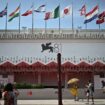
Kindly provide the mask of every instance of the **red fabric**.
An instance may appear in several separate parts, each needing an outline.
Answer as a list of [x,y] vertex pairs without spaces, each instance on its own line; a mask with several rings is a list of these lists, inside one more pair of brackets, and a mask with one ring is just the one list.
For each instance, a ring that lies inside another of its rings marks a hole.
[[102,19],[98,19],[96,22],[96,24],[101,24],[105,22],[104,18]]
[[32,14],[32,10],[30,10],[26,11],[23,15],[22,13],[22,16],[27,16],[31,14]]
[[45,12],[45,20],[46,20],[50,19],[51,15],[51,12],[47,12],[46,14]]

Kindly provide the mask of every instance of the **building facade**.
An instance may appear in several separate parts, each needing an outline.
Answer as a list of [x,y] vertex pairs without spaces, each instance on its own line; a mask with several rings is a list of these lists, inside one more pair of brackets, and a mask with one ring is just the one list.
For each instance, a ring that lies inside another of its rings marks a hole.
[[62,85],[63,87],[67,87],[67,81],[72,78],[79,78],[79,88],[83,88],[88,81],[88,80],[92,79],[95,85],[95,88],[101,88],[101,80],[105,80],[105,30],[79,30],[61,29],[60,31],[57,29],[47,29],[46,31],[43,29],[35,29],[33,35],[31,29],[26,29],[21,31],[19,34],[18,30],[6,30],[8,31],[1,30],[0,33],[0,82],[5,83],[9,82],[24,83],[41,84],[47,86],[52,86],[56,87],[58,84],[58,80],[57,76],[58,74],[57,55],[60,51],[62,58],[61,58],[62,80]]

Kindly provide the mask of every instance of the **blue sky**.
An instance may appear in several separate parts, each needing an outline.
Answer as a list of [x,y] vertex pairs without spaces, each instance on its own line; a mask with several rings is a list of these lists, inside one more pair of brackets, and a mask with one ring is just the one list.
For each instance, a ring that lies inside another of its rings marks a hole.
[[[86,3],[87,8],[86,8],[88,13],[92,8],[98,4],[99,4],[99,9],[101,10],[99,10],[100,12],[105,11],[105,0],[0,0],[1,4],[0,2],[0,11],[1,11],[5,8],[7,1],[8,3],[8,14],[9,14],[15,10],[19,5],[21,2],[21,14],[25,12],[26,10],[31,9],[29,8],[33,5],[31,4],[34,3],[34,7],[36,8],[43,4],[46,4],[46,11],[51,11],[59,5],[60,2],[61,9],[60,7],[61,10],[66,7],[66,6],[71,5],[72,1],[73,1],[74,6],[73,4],[74,21],[74,28],[77,29],[78,27],[82,27],[82,29],[85,29],[85,26],[83,22],[84,22],[84,16],[80,16],[80,15],[79,9]],[[45,24],[44,17],[45,13],[34,13],[34,28],[45,28]],[[73,16],[69,15],[62,18],[61,19],[61,28],[72,28],[72,17]],[[24,27],[31,28],[32,26],[32,19],[31,15],[25,17],[21,16],[21,27],[26,26]],[[47,21],[47,28],[59,28],[59,23],[58,25],[59,21],[58,18],[56,19],[51,19]],[[18,20],[20,19],[16,18],[14,19],[10,22],[8,22],[8,29],[18,29],[18,24],[19,24]],[[99,27],[100,26],[96,25],[96,20],[93,21],[87,24],[87,29],[98,29]],[[5,17],[1,18],[0,19],[0,29],[5,29]],[[101,29],[105,29],[105,23],[104,23],[102,24],[101,25]]]

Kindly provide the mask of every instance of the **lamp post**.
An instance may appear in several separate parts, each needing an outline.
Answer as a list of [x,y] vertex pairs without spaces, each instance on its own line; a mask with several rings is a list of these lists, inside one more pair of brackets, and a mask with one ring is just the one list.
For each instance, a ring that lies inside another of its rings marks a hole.
[[57,55],[58,68],[58,105],[63,105],[62,102],[62,90],[61,77],[61,54],[59,52]]

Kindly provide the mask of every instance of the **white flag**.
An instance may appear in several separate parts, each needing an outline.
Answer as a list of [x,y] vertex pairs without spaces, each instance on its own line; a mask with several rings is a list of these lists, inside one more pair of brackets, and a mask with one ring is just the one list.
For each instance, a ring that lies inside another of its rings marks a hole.
[[40,6],[36,9],[33,11],[38,12],[45,12],[45,6],[47,5],[42,5]]
[[70,6],[65,7],[62,11],[61,13],[61,17],[63,17],[67,15],[71,15],[72,13],[72,6],[68,5]]

